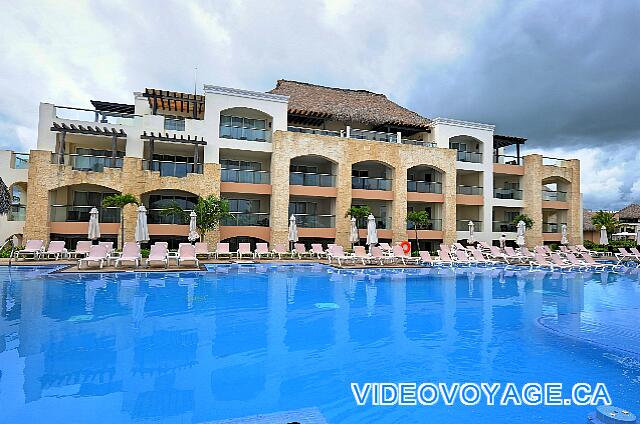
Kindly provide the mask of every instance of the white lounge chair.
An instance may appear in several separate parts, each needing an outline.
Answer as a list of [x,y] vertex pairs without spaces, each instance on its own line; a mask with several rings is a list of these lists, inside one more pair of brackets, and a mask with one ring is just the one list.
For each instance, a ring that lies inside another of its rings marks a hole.
[[40,253],[40,257],[49,259],[53,257],[53,259],[57,260],[61,258],[65,258],[67,255],[67,250],[65,247],[65,241],[50,241],[49,245],[47,250]]
[[273,250],[273,255],[277,255],[279,260],[281,260],[283,255],[286,256],[291,256],[291,254],[288,250],[285,244],[281,243],[277,244],[276,244]]
[[81,257],[86,257],[89,253],[90,249],[92,245],[92,241],[85,240],[81,240],[76,243],[76,247],[74,251],[72,251],[68,252],[68,256],[76,258]]
[[98,264],[99,268],[103,268],[105,262],[107,262],[109,255],[109,253],[106,246],[98,244],[99,245],[92,245],[90,249],[89,254],[85,257],[78,260],[78,269],[81,269],[83,264],[85,265],[85,268],[88,268],[90,264]]
[[314,256],[314,252],[307,251],[306,247],[304,243],[295,243],[294,245],[294,249],[292,253],[292,257],[294,253],[296,255],[297,255],[300,260],[304,257],[309,258]]
[[230,250],[230,246],[229,243],[225,243],[219,242],[216,247],[215,256],[216,260],[220,258],[221,256],[225,256],[229,258],[232,258],[233,254]]
[[204,256],[208,259],[210,259],[211,254],[208,249],[208,244],[205,242],[197,242],[194,244],[196,257],[200,256]]
[[151,267],[155,265],[162,265],[166,268],[168,268],[168,252],[167,245],[157,243],[151,246],[149,256],[146,260],[147,267]]
[[327,255],[326,251],[323,249],[322,244],[316,243],[312,244],[311,245],[311,253],[317,257],[319,259],[326,257]]
[[264,256],[265,257],[271,257],[272,255],[271,251],[270,251],[267,243],[259,242],[261,243],[256,243],[256,248],[254,252],[254,257],[258,259],[260,259]]
[[330,264],[334,258],[337,261],[339,266],[342,266],[342,262],[354,262],[353,256],[347,256],[344,251],[344,247],[336,245],[329,249],[328,260]]
[[37,260],[44,249],[44,240],[28,240],[26,244],[24,249],[14,252],[14,257],[18,260],[21,256],[25,259],[30,255],[32,259]]
[[414,257],[408,256],[400,245],[395,245],[392,250],[392,254],[393,258],[396,262],[402,262],[404,266],[408,263],[417,265],[421,259],[418,257]]
[[255,254],[251,251],[251,247],[250,243],[239,243],[237,253],[237,257],[238,259],[242,259],[244,255],[251,257],[251,259],[254,255]]
[[193,263],[197,267],[199,267],[199,261],[196,256],[195,246],[188,243],[180,243],[178,251],[177,262],[178,266],[182,266],[185,262],[189,263]]
[[420,263],[424,265],[429,265],[433,266],[434,265],[438,265],[442,263],[439,259],[432,258],[429,252],[427,251],[419,251],[420,259]]
[[123,247],[122,253],[115,261],[115,268],[118,268],[119,265],[123,265],[125,263],[133,264],[136,268],[140,266],[141,258],[140,246],[134,242],[126,242]]

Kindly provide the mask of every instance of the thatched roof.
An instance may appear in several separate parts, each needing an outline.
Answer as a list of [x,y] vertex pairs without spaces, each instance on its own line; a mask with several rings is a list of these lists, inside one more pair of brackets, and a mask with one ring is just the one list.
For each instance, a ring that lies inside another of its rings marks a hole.
[[619,219],[631,219],[635,220],[640,219],[640,205],[638,204],[630,204],[624,208],[619,211]]
[[429,128],[430,120],[389,100],[385,95],[363,90],[358,90],[335,88],[287,80],[278,80],[275,88],[268,93],[289,96],[289,113],[295,115],[323,117],[345,122],[358,122],[376,127],[381,126],[407,127],[425,129]]

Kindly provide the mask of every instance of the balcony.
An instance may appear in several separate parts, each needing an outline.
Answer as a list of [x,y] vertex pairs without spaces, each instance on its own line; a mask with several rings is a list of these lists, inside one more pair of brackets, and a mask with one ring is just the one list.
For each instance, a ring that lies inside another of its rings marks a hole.
[[476,186],[458,185],[457,188],[457,194],[468,195],[482,195],[483,193],[483,187]]
[[440,182],[416,181],[414,180],[407,180],[407,192],[429,193],[433,193],[442,194],[442,183]]
[[468,232],[469,228],[469,221],[472,221],[474,224],[474,232],[479,232],[483,231],[482,228],[483,228],[482,221],[478,220],[468,219],[464,219],[466,220],[457,220],[456,223],[456,230],[459,231],[463,231]]
[[231,212],[232,216],[224,218],[222,222],[222,226],[252,226],[269,227],[269,212],[258,212],[254,213],[236,212]]
[[548,157],[543,157],[542,160],[543,165],[548,166],[565,167],[567,166],[566,161],[567,163],[567,160],[558,158]]
[[[440,219],[429,219],[429,223],[425,226],[420,226],[419,225],[418,230],[426,230],[441,231],[442,229],[442,220]],[[412,222],[407,222],[407,230],[414,230],[415,226]]]
[[427,147],[437,147],[437,144],[433,142],[429,142],[421,140],[417,140],[401,138],[401,144],[409,145],[413,145]]
[[310,186],[327,187],[335,187],[335,175],[315,173],[294,172],[290,172],[290,185]]
[[288,126],[286,131],[292,132],[296,132],[308,134],[320,135],[325,136],[342,137],[344,133],[340,131],[333,131],[318,129],[306,128],[304,127]]
[[461,151],[457,151],[457,161],[463,162],[478,163],[482,163],[482,153],[476,152]]
[[7,221],[25,221],[26,215],[26,205],[14,204],[10,206],[7,216]]
[[172,161],[150,160],[143,160],[143,169],[150,171],[160,172],[160,176],[165,177],[174,177],[183,178],[190,174],[203,174],[203,169],[202,164],[196,164],[192,162],[178,162]]
[[[55,222],[88,222],[90,217],[90,211],[94,206],[55,205],[54,205],[51,205],[51,216],[50,221]],[[99,214],[99,222],[104,223],[120,223],[120,209],[113,207],[97,207]]]
[[29,154],[27,153],[15,153],[13,156],[13,160],[10,167],[13,169],[28,169],[29,165]]
[[[176,214],[167,214],[165,209],[148,209],[147,218],[148,224],[161,224],[184,225],[188,225],[188,221],[183,217]],[[190,213],[190,210],[185,210],[186,213]]]
[[392,179],[381,178],[359,177],[352,177],[352,189],[371,190],[375,190],[390,191],[391,189]]
[[522,200],[523,197],[522,194],[523,191],[519,189],[494,188],[493,197],[497,199],[503,199]]
[[335,228],[335,215],[319,215],[299,214],[295,214],[297,226],[301,228]]
[[522,165],[522,159],[520,156],[508,155],[502,155],[498,154],[493,156],[493,163],[495,164],[512,165]]
[[87,109],[61,106],[55,106],[55,118],[62,119],[97,123],[104,124],[119,125],[132,126],[136,125],[136,121],[140,121],[143,117],[140,115],[122,113],[110,111],[104,111]]
[[353,139],[358,139],[383,142],[396,143],[397,141],[397,133],[390,133],[373,131],[358,129],[351,128],[349,137]]
[[[392,217],[375,217],[376,225],[376,229],[392,229]],[[368,220],[367,218],[363,218],[357,220],[356,224],[359,229],[367,229]]]
[[493,221],[493,232],[517,232],[517,226],[511,222],[499,221]]
[[542,200],[545,201],[558,201],[565,202],[567,199],[567,193],[562,191],[544,190],[542,190]]
[[542,232],[545,233],[560,233],[561,231],[562,225],[564,225],[564,223],[559,224],[557,223],[547,223],[543,222],[542,225]]
[[270,174],[268,171],[248,170],[225,168],[221,168],[221,181],[224,182],[240,183],[253,184],[270,184]]
[[73,170],[97,172],[103,172],[105,168],[122,168],[123,162],[122,157],[75,154],[67,154],[61,155],[57,153],[53,153],[51,159],[51,164],[70,165]]

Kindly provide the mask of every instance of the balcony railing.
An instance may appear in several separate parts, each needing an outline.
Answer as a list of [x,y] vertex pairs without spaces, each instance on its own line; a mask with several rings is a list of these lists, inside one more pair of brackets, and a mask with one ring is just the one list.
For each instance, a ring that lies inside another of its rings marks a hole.
[[270,174],[268,171],[248,170],[221,168],[221,181],[224,182],[242,183],[251,184],[270,184]]
[[203,169],[202,164],[197,164],[190,162],[179,162],[155,160],[143,160],[143,169],[151,171],[160,172],[160,176],[165,177],[174,177],[183,178],[190,174],[203,174]]
[[11,168],[16,169],[28,169],[29,165],[29,154],[27,153],[16,153],[14,154],[13,163],[11,164]]
[[244,213],[242,212],[231,212],[232,216],[224,218],[222,222],[222,226],[256,226],[269,227],[269,212]]
[[477,163],[481,163],[482,161],[482,153],[477,152],[457,151],[457,161],[466,162]]
[[431,193],[435,193],[440,194],[442,193],[442,182],[429,182],[425,181],[407,180],[407,192]]
[[559,223],[547,223],[543,222],[542,225],[542,232],[545,233],[560,233],[563,223],[557,224]]
[[7,215],[7,220],[10,221],[25,221],[26,215],[26,205],[14,204],[12,206],[11,204]]
[[220,125],[220,137],[223,138],[262,142],[271,142],[271,131],[267,129],[248,128],[236,126]]
[[287,130],[290,132],[296,132],[310,134],[320,135],[327,136],[342,137],[344,133],[340,131],[332,131],[320,129],[306,128],[304,127],[288,126]]
[[327,187],[335,187],[335,175],[315,173],[290,172],[290,185],[312,186]]
[[462,219],[464,220],[457,220],[456,223],[456,230],[459,231],[464,231],[468,232],[469,228],[469,221],[472,221],[474,224],[474,232],[481,232],[483,227],[482,222],[483,221],[478,220],[470,219],[472,220],[466,219]]
[[299,214],[295,214],[297,226],[303,228],[335,228],[335,215],[319,215]]
[[[148,208],[147,218],[148,224],[163,224],[184,225],[189,225],[188,219],[184,216],[179,214],[172,214],[166,213],[167,209],[157,208]],[[185,210],[188,215],[192,210]]]
[[542,190],[542,200],[545,201],[562,201],[562,202],[566,201],[567,197],[567,193],[562,191]]
[[565,159],[549,157],[543,157],[542,160],[543,165],[548,166],[566,167],[566,162],[567,162]]
[[410,145],[414,145],[428,147],[437,147],[437,143],[420,140],[417,140],[401,138],[401,143],[403,144]]
[[381,178],[359,177],[352,177],[352,189],[377,190],[390,191],[391,187],[392,179]]
[[397,133],[390,133],[373,131],[358,129],[350,128],[350,138],[355,139],[362,139],[374,141],[388,142],[393,143],[397,142]]
[[[376,229],[392,229],[392,217],[375,217],[376,225]],[[362,218],[357,220],[356,224],[359,229],[367,229],[368,219],[366,218]]]
[[98,172],[103,172],[104,168],[122,168],[124,158],[120,157],[104,156],[76,154],[67,154],[61,155],[53,152],[51,162],[55,164],[70,165],[74,170]]
[[518,165],[522,165],[522,158],[517,156],[509,155],[494,155],[493,160],[493,162],[497,164]]
[[517,232],[517,226],[511,222],[499,221],[493,221],[493,232]]
[[482,195],[483,191],[483,187],[476,186],[458,185],[457,188],[457,194],[468,195]]
[[[90,210],[95,206],[54,205],[51,205],[51,222],[88,222],[90,217]],[[104,223],[120,223],[120,209],[116,207],[96,207],[99,213],[98,218],[99,222]]]
[[94,122],[102,124],[107,124],[133,126],[138,121],[142,119],[141,115],[130,114],[107,111],[103,111],[79,108],[60,106],[55,106],[55,112],[56,118],[63,119],[90,122]]
[[[429,224],[422,226],[418,226],[418,230],[430,230],[441,231],[442,229],[442,220],[440,219],[429,219]],[[411,222],[407,222],[407,230],[413,230],[415,225]]]
[[495,188],[494,189],[494,198],[499,199],[505,199],[522,200],[522,190],[518,189]]

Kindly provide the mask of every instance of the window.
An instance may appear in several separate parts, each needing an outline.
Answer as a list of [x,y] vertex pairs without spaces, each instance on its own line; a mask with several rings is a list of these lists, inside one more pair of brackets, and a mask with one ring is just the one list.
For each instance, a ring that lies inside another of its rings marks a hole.
[[260,212],[260,200],[238,199],[229,199],[230,212],[241,213],[256,213]]
[[167,208],[175,203],[181,208],[185,210],[193,210],[197,201],[197,197],[193,196],[177,195],[160,195],[156,194],[149,196],[149,209],[163,209]]
[[290,202],[289,207],[289,215],[293,214],[316,215],[317,211],[317,203],[313,202]]
[[290,171],[293,172],[308,173],[312,173],[314,174],[319,172],[317,166],[301,165],[290,164]]
[[164,120],[164,130],[182,131],[186,130],[185,129],[185,117],[175,116],[165,115]]
[[248,118],[235,116],[221,115],[220,124],[220,138],[227,138],[254,141],[268,141],[267,121],[263,119]]
[[73,206],[88,206],[101,207],[103,199],[117,193],[92,192],[74,191],[73,194]]
[[511,223],[519,214],[519,212],[515,211],[506,211],[504,212],[505,222]]
[[353,169],[352,171],[352,175],[353,177],[368,178],[369,176],[369,171],[367,170],[359,170]]
[[259,162],[248,161],[236,160],[224,159],[220,161],[222,168],[229,169],[243,170],[256,171],[261,171],[262,164]]

